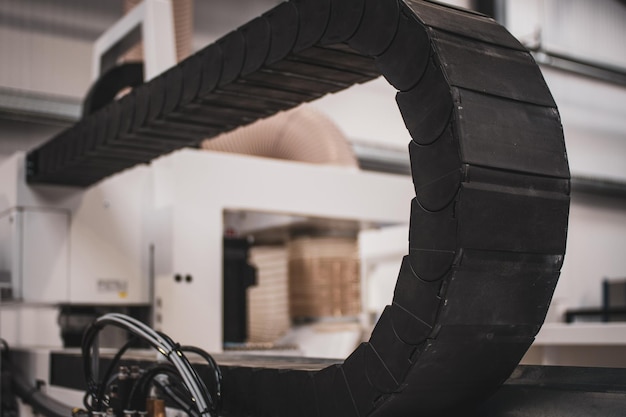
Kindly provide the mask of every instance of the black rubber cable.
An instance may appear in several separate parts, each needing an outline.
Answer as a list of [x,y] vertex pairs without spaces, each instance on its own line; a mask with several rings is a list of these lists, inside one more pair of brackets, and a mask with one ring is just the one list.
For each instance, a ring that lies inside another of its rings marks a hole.
[[136,405],[141,398],[147,398],[150,384],[155,377],[159,375],[166,375],[169,377],[176,379],[181,379],[175,367],[168,364],[158,364],[146,371],[136,382],[131,390],[126,408],[129,409],[139,409]]
[[2,338],[0,342],[3,346],[4,352],[4,361],[3,366],[10,370],[12,385],[15,393],[19,397],[27,404],[31,406],[36,413],[49,417],[72,417],[73,408],[54,399],[39,390],[39,388],[30,384],[24,376],[17,373],[14,368],[10,360],[10,350],[6,341]]
[[[219,400],[217,396],[219,392],[220,380],[216,381],[217,392],[215,396],[210,392],[203,381],[184,355],[179,344],[175,343],[169,336],[155,331],[144,324],[127,316],[111,313],[96,319],[85,331],[82,344],[83,361],[88,394],[95,400],[93,404],[85,402],[85,406],[89,409],[102,409],[103,391],[106,387],[106,380],[99,382],[97,375],[98,364],[92,363],[92,351],[97,353],[97,345],[94,345],[97,335],[105,326],[110,325],[121,328],[145,341],[167,358],[174,367],[178,376],[183,382],[200,414],[210,417],[219,414]],[[221,376],[215,362],[210,357],[209,362],[213,368],[217,379]],[[209,354],[194,347],[205,359]],[[132,399],[137,385],[133,389]],[[123,353],[117,352],[120,357]]]
[[23,376],[14,373],[12,379],[15,392],[22,400],[33,408],[35,412],[43,415],[47,417],[68,417],[72,416],[73,408],[54,399],[45,394],[36,387],[29,384]]
[[182,346],[180,351],[194,353],[200,356],[208,363],[209,367],[213,370],[215,379],[215,396],[217,404],[217,409],[221,408],[221,403],[222,395],[221,391],[222,379],[222,374],[220,369],[218,365],[212,356],[207,352],[200,348],[193,346]]
[[192,417],[199,417],[199,415],[190,402],[183,399],[179,393],[175,392],[173,387],[169,384],[165,384],[157,379],[153,379],[153,383],[157,388],[163,392],[163,394],[169,398],[175,403],[186,413]]
[[126,351],[135,344],[141,340],[136,336],[134,336],[129,340],[121,347],[113,358],[110,364],[102,378],[103,383],[100,384],[100,388],[97,394],[96,400],[96,404],[101,405],[104,399],[104,395],[107,387],[109,384],[109,380],[115,368]]

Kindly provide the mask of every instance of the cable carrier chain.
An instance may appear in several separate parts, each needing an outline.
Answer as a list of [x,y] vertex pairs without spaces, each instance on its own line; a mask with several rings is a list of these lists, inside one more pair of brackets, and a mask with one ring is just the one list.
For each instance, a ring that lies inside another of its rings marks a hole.
[[88,186],[110,175],[188,145],[381,75],[398,90],[396,100],[411,138],[409,150],[416,196],[411,203],[409,250],[402,263],[392,303],[386,307],[368,342],[362,344],[342,363],[314,371],[236,367],[224,368],[224,415],[251,415],[331,417],[462,415],[454,410],[466,410],[489,396],[506,380],[524,355],[544,321],[564,257],[569,205],[569,172],[561,124],[556,105],[532,56],[516,39],[492,19],[481,14],[418,0],[294,0],[280,4],[123,97],[90,114],[28,155],[28,182]]

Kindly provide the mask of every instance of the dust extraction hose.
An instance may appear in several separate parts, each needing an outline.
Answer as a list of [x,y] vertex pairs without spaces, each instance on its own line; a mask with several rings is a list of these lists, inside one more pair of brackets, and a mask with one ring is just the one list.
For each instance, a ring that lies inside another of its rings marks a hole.
[[260,120],[251,124],[213,138],[204,140],[200,146],[204,149],[304,162],[354,167],[358,169],[358,163],[351,146],[345,136],[333,121],[319,111],[314,110],[308,106],[301,106],[292,110],[279,113],[269,118]]

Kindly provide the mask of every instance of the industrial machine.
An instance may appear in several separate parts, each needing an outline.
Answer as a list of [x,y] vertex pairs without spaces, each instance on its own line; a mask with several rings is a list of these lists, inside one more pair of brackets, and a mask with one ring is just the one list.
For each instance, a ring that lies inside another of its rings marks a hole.
[[[149,304],[155,298],[154,326],[176,339],[216,352],[221,351],[221,271],[224,210],[269,211],[292,215],[355,220],[366,225],[402,222],[408,209],[389,207],[391,196],[415,194],[410,207],[409,254],[404,257],[391,303],[380,316],[370,338],[343,361],[304,361],[216,357],[222,376],[210,358],[202,389],[203,368],[190,370],[183,348],[134,320],[115,314],[101,317],[87,334],[81,355],[61,351],[48,357],[53,384],[80,389],[65,372],[82,360],[87,377],[87,413],[106,413],[119,391],[103,394],[107,381],[98,381],[99,353],[93,346],[96,333],[107,324],[130,330],[173,362],[174,367],[154,373],[166,373],[182,380],[189,401],[173,401],[190,415],[352,416],[443,415],[506,415],[514,409],[537,413],[536,399],[545,394],[527,394],[527,385],[558,385],[572,375],[522,369],[489,401],[485,402],[513,373],[543,323],[564,257],[569,201],[569,171],[558,112],[540,72],[529,53],[495,21],[477,13],[416,0],[295,0],[283,3],[95,112],[26,156],[17,156],[2,168],[9,183],[2,199],[3,232],[13,250],[11,278],[16,295],[42,297],[41,276],[49,276],[57,298],[73,303]],[[397,103],[413,140],[409,146],[414,186],[390,176],[229,156],[218,156],[186,150],[159,159],[172,151],[381,75],[398,90]],[[604,408],[603,415],[617,415],[624,396],[618,393],[592,404]],[[567,413],[586,411],[566,401],[577,388],[569,386],[554,403]],[[139,368],[155,361],[139,355],[131,359]],[[597,393],[600,379],[589,379],[588,391]],[[137,389],[147,393],[150,377]],[[108,413],[125,413],[119,405]],[[61,256],[47,255],[53,247]],[[111,360],[116,364],[124,350]]]

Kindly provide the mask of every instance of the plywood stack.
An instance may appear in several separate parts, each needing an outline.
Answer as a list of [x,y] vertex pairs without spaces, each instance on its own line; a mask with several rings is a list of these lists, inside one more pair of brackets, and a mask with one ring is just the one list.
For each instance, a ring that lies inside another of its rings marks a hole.
[[287,250],[281,246],[257,246],[250,249],[250,261],[257,269],[257,285],[248,289],[248,343],[269,343],[273,342],[285,333],[290,327],[289,307]]
[[359,267],[358,248],[356,239],[345,237],[303,237],[292,240],[288,245],[289,255],[289,291],[291,316],[295,319],[344,316],[357,315],[361,310],[360,274]]

